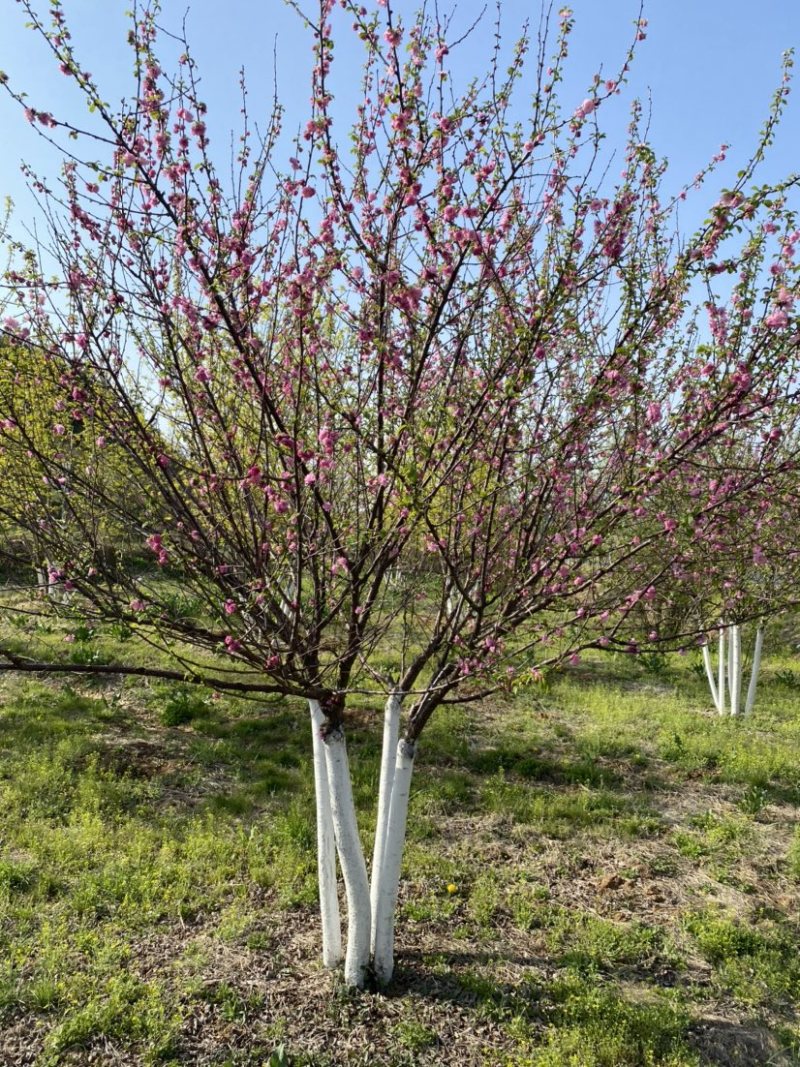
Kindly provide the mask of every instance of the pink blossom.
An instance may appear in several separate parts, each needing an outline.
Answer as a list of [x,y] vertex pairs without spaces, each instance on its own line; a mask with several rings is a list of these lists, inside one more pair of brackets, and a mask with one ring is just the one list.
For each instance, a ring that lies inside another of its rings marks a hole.
[[786,327],[789,323],[789,318],[785,309],[781,307],[770,313],[765,319],[765,325],[771,329],[776,329]]
[[781,287],[775,299],[775,302],[778,307],[789,307],[793,306],[795,299],[794,294],[790,293],[785,287]]
[[226,615],[232,615],[237,611],[237,607],[236,603],[232,600],[226,599],[223,606]]
[[576,118],[581,119],[585,118],[595,110],[597,106],[597,101],[587,97],[576,110],[574,114]]
[[653,402],[647,406],[647,418],[650,423],[655,423],[659,421],[661,417],[661,409],[660,404]]

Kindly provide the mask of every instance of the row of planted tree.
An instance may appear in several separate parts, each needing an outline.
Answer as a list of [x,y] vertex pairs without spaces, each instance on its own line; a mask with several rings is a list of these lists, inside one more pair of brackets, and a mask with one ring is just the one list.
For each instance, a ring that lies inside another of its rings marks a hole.
[[[45,138],[66,146],[60,186],[30,175],[50,230],[37,250],[9,240],[0,400],[0,512],[7,531],[48,569],[46,584],[65,595],[9,601],[9,608],[121,623],[173,661],[171,666],[113,663],[102,670],[178,678],[245,695],[276,693],[307,703],[312,721],[324,958],[332,966],[341,956],[336,854],[349,905],[345,980],[362,986],[371,964],[381,983],[392,976],[394,920],[411,778],[421,733],[437,708],[524,684],[591,647],[632,652],[697,646],[722,618],[735,622],[716,679],[707,660],[716,706],[738,710],[743,692],[738,624],[791,604],[797,578],[798,349],[795,178],[765,187],[755,180],[787,98],[783,80],[752,155],[731,187],[708,196],[718,158],[687,186],[670,187],[633,102],[620,178],[611,180],[599,117],[624,87],[643,19],[616,75],[593,79],[584,101],[558,100],[573,25],[568,10],[543,21],[540,41],[521,37],[507,72],[497,53],[487,75],[459,94],[448,91],[448,26],[430,12],[401,17],[387,1],[374,14],[349,1],[321,0],[308,34],[314,55],[311,114],[284,161],[278,109],[260,139],[245,129],[230,184],[221,180],[188,43],[173,75],[159,61],[155,10],[135,14],[130,35],[138,79],[132,96],[114,112],[72,48],[62,4],[53,0],[46,21],[24,0],[27,15],[90,110],[85,125],[41,109],[3,76],[0,81]],[[386,707],[371,887],[355,816],[345,742],[348,702],[355,693]],[[352,124],[337,108],[336,42],[349,35],[364,52],[363,96]],[[10,645],[1,652],[7,670],[87,670],[86,665],[36,660]],[[707,197],[707,218],[693,234],[677,228],[679,204]],[[109,544],[148,554],[150,568],[133,568]],[[193,609],[175,610],[176,587]]]

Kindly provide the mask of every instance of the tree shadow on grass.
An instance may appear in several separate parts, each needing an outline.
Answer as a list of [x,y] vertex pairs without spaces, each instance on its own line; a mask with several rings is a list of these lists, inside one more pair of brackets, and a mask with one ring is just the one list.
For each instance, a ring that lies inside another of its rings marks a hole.
[[[480,1009],[494,1018],[517,1016],[538,1018],[541,987],[548,970],[552,970],[552,962],[538,956],[522,956],[504,953],[500,954],[476,950],[445,951],[436,955],[437,964],[430,963],[430,954],[412,950],[403,950],[397,957],[395,975],[391,984],[384,992],[387,997],[402,999],[410,994],[427,1000]],[[500,966],[520,968],[520,978],[518,982],[492,977],[485,969]]]

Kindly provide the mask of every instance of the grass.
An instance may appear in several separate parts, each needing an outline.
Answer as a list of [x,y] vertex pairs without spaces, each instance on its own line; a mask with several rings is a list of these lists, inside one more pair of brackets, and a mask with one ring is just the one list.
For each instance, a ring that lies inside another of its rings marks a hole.
[[[242,1065],[480,1063],[527,1067],[792,1063],[800,1057],[798,937],[800,718],[791,658],[768,660],[755,718],[748,723],[716,719],[692,661],[677,657],[647,665],[599,658],[551,680],[548,688],[468,710],[444,709],[425,735],[414,783],[398,932],[398,978],[391,996],[351,995],[318,965],[312,778],[305,711],[286,702],[218,701],[188,686],[3,677],[0,705],[0,1060],[37,1066],[97,1063]],[[376,723],[364,711],[350,733],[354,788],[365,845],[371,842],[378,763]],[[75,642],[110,657],[125,635],[90,633]]]

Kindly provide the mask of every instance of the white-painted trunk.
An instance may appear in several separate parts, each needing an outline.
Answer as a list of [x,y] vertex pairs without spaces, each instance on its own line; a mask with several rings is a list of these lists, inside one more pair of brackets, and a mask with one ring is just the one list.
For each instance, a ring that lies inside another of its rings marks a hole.
[[336,967],[342,959],[342,943],[336,872],[336,850],[332,812],[324,743],[322,735],[324,716],[318,701],[308,700],[312,724],[313,756],[316,802],[318,879],[322,933],[322,945],[323,965],[328,968]]
[[403,696],[398,692],[393,692],[388,696],[385,707],[376,830],[371,871],[371,885],[370,889],[372,922],[371,937],[371,952],[375,951],[377,904],[381,881],[380,873],[383,865],[386,837],[394,779],[396,755],[399,733],[400,713]]
[[742,673],[741,648],[741,628],[738,624],[733,626],[731,636],[732,656],[731,712],[731,716],[738,716],[740,712]]
[[48,571],[44,568],[36,568],[35,572],[36,574],[37,588],[40,597],[47,597],[48,593],[49,585]]
[[388,984],[392,977],[394,966],[394,925],[403,850],[405,841],[408,807],[415,752],[415,746],[401,739],[397,747],[393,787],[383,860],[379,873],[373,960],[377,980],[382,984]]
[[370,890],[363,851],[358,831],[345,739],[341,729],[334,729],[324,738],[324,743],[336,843],[346,891],[348,911],[348,933],[344,972],[345,984],[359,988],[363,987],[369,962],[371,919]]
[[734,694],[735,690],[734,681],[734,626],[729,626],[727,636],[727,681],[729,697],[730,710],[730,714],[734,715]]
[[750,680],[746,700],[744,714],[749,717],[752,713],[755,700],[758,676],[762,654],[763,642],[763,628],[759,624],[756,634]]
[[718,678],[718,710],[720,715],[725,715],[725,629],[721,624],[719,632]]
[[708,643],[705,643],[702,647],[702,651],[703,661],[710,690],[713,702],[717,711],[721,711],[713,671],[711,656]]

